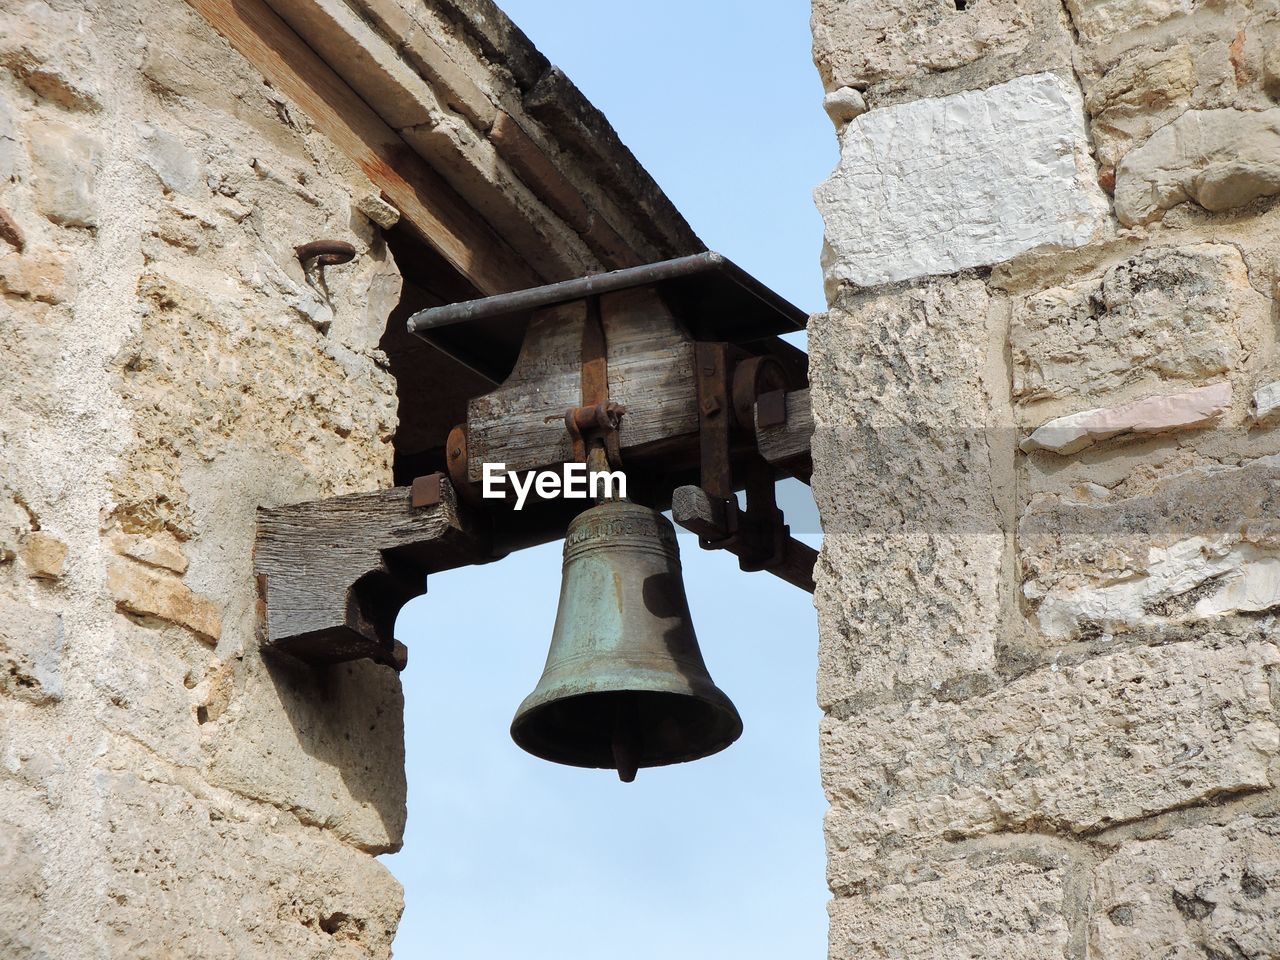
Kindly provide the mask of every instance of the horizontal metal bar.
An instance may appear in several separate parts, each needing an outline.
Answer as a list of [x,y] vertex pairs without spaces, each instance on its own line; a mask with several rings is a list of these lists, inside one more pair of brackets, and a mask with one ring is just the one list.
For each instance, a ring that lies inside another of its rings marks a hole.
[[420,334],[447,326],[507,315],[518,315],[537,309],[618,291],[711,273],[720,273],[736,287],[758,300],[782,321],[797,329],[803,329],[806,320],[804,313],[719,253],[708,251],[700,254],[588,276],[480,299],[432,307],[412,315],[407,324],[409,333]]

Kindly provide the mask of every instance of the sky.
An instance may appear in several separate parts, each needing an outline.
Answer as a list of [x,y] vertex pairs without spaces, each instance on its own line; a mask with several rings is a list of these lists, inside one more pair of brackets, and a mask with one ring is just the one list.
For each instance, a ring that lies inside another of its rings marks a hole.
[[[526,550],[493,564],[433,575],[426,595],[405,606],[396,628],[411,657],[404,675],[408,821],[403,851],[382,859],[405,887],[406,910],[395,943],[396,958],[571,960],[590,957],[755,960],[825,956],[827,895],[821,823],[825,808],[818,777],[815,616],[810,596],[765,573],[741,573],[730,554],[699,550],[695,537],[679,537],[691,613],[712,679],[735,701],[746,731],[728,751],[694,763],[642,770],[633,784],[621,784],[613,773],[552,765],[521,752],[508,736],[512,714],[542,673],[559,591],[561,542]],[[819,261],[822,228],[810,195],[837,160],[834,133],[821,107],[822,88],[810,58],[807,0],[614,0],[498,0],[508,14],[602,111],[705,242],[810,313],[823,308]],[[806,488],[793,482],[779,496],[794,532],[817,533],[816,514]]]

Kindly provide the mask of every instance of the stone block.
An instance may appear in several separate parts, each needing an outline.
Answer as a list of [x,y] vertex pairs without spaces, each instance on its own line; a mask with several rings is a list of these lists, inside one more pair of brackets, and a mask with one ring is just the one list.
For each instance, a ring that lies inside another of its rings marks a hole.
[[110,539],[112,547],[119,553],[149,566],[166,569],[181,575],[188,569],[188,561],[183,549],[182,542],[167,530],[162,530],[148,536],[120,533],[114,533]]
[[377,195],[371,194],[365,194],[358,198],[356,205],[357,209],[372,222],[384,230],[390,229],[398,223],[401,217],[400,211]]
[[109,563],[107,585],[119,609],[145,617],[153,617],[186,627],[208,642],[215,642],[221,634],[221,620],[219,608],[212,600],[196,594],[176,576],[122,560]]
[[1261,385],[1254,393],[1251,402],[1251,414],[1256,422],[1265,422],[1274,417],[1280,410],[1280,380]]
[[1191,105],[1197,84],[1196,58],[1190,43],[1180,43],[1165,49],[1138,48],[1105,71],[1098,80],[1087,87],[1085,103],[1091,118],[1090,130],[1095,142],[1099,162],[1105,167],[1114,168],[1134,143],[1140,143]]
[[1079,90],[1053,73],[1021,77],[990,88],[869,111],[848,124],[841,138],[841,159],[834,173],[814,193],[825,223],[824,265],[829,288],[843,282],[867,286],[997,263],[1038,247],[1075,248],[1098,238],[1107,220],[1107,207],[1090,153]]
[[16,125],[13,118],[13,110],[8,100],[4,96],[0,96],[0,183],[6,183],[13,177],[17,169],[18,151],[18,134]]
[[46,3],[38,0],[17,5],[0,18],[0,67],[6,68],[40,98],[69,110],[97,111],[102,107],[101,89],[93,71],[93,59],[82,40],[82,21],[73,13],[56,12]]
[[1015,52],[1026,45],[1032,18],[1027,3],[1016,0],[996,0],[959,7],[953,0],[897,0],[884,4],[830,0],[815,0],[812,12],[814,58],[826,88],[861,87],[887,80],[902,80],[921,73],[947,72],[995,53]]
[[1233,209],[1259,198],[1280,194],[1280,108],[1262,111],[1243,111],[1231,109],[1190,110],[1154,133],[1147,141],[1127,153],[1116,172],[1115,215],[1125,225],[1145,224],[1161,219],[1166,211],[1189,200],[1214,213]]
[[1275,522],[1275,504],[1280,501],[1280,458],[1273,455],[1236,467],[1212,465],[1163,478],[1154,490],[1127,497],[1102,494],[1096,501],[1045,496],[1034,499],[1021,517],[1018,536],[1024,596],[1041,633],[1056,641],[1103,638],[1134,631],[1159,633],[1176,626],[1224,628],[1223,618],[1236,613],[1258,614],[1280,607],[1280,529]]
[[367,852],[383,853],[400,849],[405,820],[406,786],[404,764],[403,697],[397,673],[368,661],[342,664],[321,672],[295,662],[265,662],[257,652],[236,663],[236,678],[212,681],[203,722],[208,781],[235,793],[289,810],[306,823],[316,825]]
[[1044,449],[1064,456],[1076,453],[1098,442],[1122,436],[1166,433],[1204,427],[1220,417],[1231,407],[1232,384],[1223,382],[1173,394],[1151,397],[1114,407],[1087,410],[1053,419],[1036,428],[1019,446],[1025,453]]
[[1270,696],[1280,656],[1273,643],[1214,645],[1199,642],[1133,648],[1071,666],[1046,665],[988,693],[953,703],[927,698],[855,711],[847,718],[826,717],[821,726],[822,779],[830,804],[827,832],[833,878],[856,878],[887,849],[1005,831],[1058,831],[1082,834],[1237,792],[1272,788],[1269,768],[1280,756],[1280,737]]
[[46,859],[34,833],[19,823],[10,822],[7,818],[0,819],[0,955],[9,960],[53,960],[42,948],[39,941],[39,918],[46,908],[49,882],[45,875]]
[[813,492],[822,514],[825,541],[818,569],[819,653],[819,700],[823,705],[905,684],[931,684],[991,669],[1001,620],[1000,572],[1005,550],[994,463],[1013,458],[1011,431],[986,429],[996,418],[991,391],[1001,388],[1004,372],[990,365],[988,329],[993,304],[981,280],[936,281],[914,288],[842,297],[839,305],[810,323],[810,373],[815,423]]
[[78,284],[78,271],[76,265],[63,250],[45,246],[37,246],[0,255],[0,292],[28,300],[51,304],[60,304],[74,299]]
[[20,544],[19,556],[25,567],[28,575],[33,578],[57,580],[65,573],[68,551],[67,545],[57,538],[43,531],[36,531],[25,536]]
[[96,719],[102,728],[125,736],[172,764],[196,769],[201,765],[200,730],[196,713],[196,695],[188,685],[193,683],[203,651],[188,644],[168,642],[154,631],[127,624],[118,624],[113,634],[102,647],[100,658],[95,662],[92,680],[96,693]]
[[27,126],[28,147],[34,170],[35,201],[37,210],[53,223],[65,226],[93,227],[97,225],[96,188],[96,170],[102,154],[102,144],[98,137],[73,125],[53,120],[37,120]]
[[1153,25],[1191,12],[1194,6],[1193,0],[1067,0],[1067,5],[1076,28],[1082,39],[1091,42],[1102,42],[1136,29]]
[[296,960],[373,960],[390,957],[390,944],[402,907],[402,890],[383,865],[316,830],[300,828],[286,814],[219,805],[170,784],[142,781],[130,773],[98,771],[95,775],[98,831],[104,842],[103,854],[93,865],[93,882],[103,887],[97,922],[105,956],[232,958],[285,955]]
[[1156,958],[1273,958],[1280,944],[1280,821],[1246,815],[1231,823],[1180,829],[1153,839],[1127,841],[1097,869],[1093,883],[1088,955],[1102,960],[1145,960]]
[[1190,380],[1225,374],[1234,369],[1242,354],[1236,320],[1244,303],[1258,299],[1250,286],[1248,273],[1237,247],[1227,244],[1200,244],[1188,246],[1150,248],[1107,270],[1102,276],[1051,289],[1014,302],[1010,332],[1014,397],[1023,402],[1078,396],[1098,397],[1135,384],[1169,379]]
[[136,124],[135,128],[141,145],[139,156],[160,182],[166,193],[174,192],[190,196],[196,196],[203,185],[201,165],[194,153],[174,134],[147,124]]
[[[46,819],[50,806],[57,806],[62,796],[68,766],[58,749],[67,749],[68,744],[51,734],[50,716],[44,711],[28,708],[24,705],[10,704],[0,707],[0,780],[30,789],[29,797],[40,805],[40,820]],[[0,786],[0,796],[6,791]]]
[[0,601],[0,693],[34,703],[54,702],[62,698],[61,662],[64,644],[64,630],[61,616],[49,611],[32,608],[22,604]]
[[981,956],[1003,960],[1045,960],[1068,957],[1071,933],[1063,906],[1069,895],[1070,877],[1068,868],[1059,858],[1030,856],[1020,859],[988,854],[924,864],[904,875],[896,874],[881,886],[867,893],[838,897],[830,903],[830,960],[864,960],[869,957],[891,957],[900,960],[970,960]]

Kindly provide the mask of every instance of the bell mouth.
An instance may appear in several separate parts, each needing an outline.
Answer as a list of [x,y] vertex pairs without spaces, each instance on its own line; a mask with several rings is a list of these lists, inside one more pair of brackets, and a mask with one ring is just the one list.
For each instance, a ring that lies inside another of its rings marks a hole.
[[511,735],[516,744],[533,755],[549,761],[579,767],[617,770],[624,780],[638,768],[655,767],[701,759],[725,749],[739,738],[744,727],[735,707],[721,691],[713,687],[713,693],[704,695],[638,690],[595,692],[559,698],[520,710],[512,724]]

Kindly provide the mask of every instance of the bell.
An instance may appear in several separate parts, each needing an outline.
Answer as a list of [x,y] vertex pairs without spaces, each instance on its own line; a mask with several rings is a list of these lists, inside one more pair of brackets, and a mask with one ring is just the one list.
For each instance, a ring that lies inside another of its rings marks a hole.
[[725,749],[740,736],[743,724],[732,702],[711,680],[696,640],[683,586],[675,533],[671,523],[658,512],[624,500],[612,500],[587,509],[571,522],[565,539],[562,583],[558,611],[545,669],[534,691],[520,705],[510,730],[518,746],[540,758],[573,766],[616,769],[622,782],[632,782],[638,768],[692,761]]

